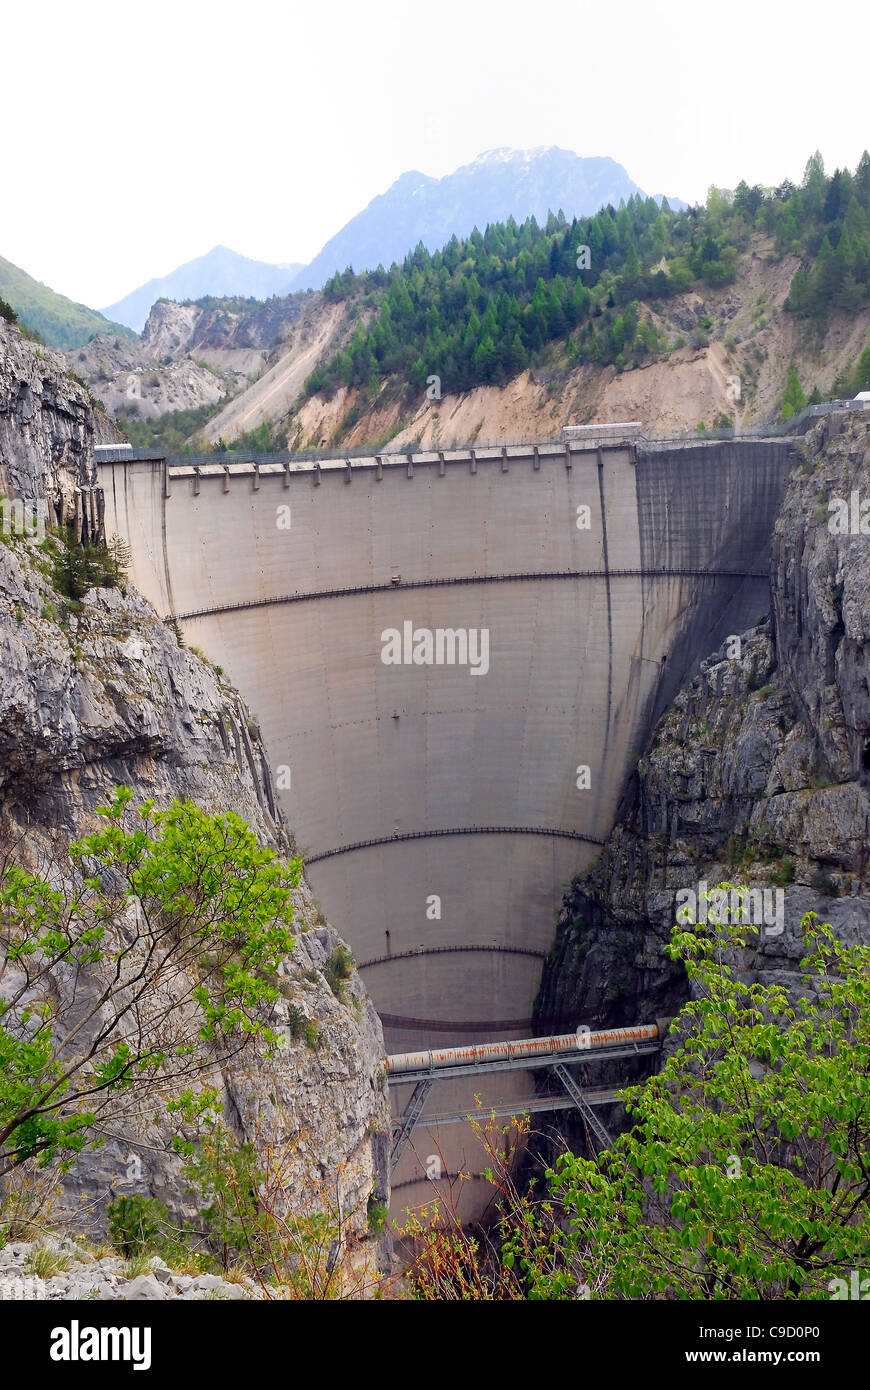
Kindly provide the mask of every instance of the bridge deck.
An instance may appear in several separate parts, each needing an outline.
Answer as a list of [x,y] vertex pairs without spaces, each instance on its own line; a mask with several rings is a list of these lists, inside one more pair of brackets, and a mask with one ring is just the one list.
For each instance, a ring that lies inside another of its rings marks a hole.
[[459,1075],[471,1075],[497,1071],[549,1066],[556,1062],[571,1064],[637,1055],[660,1050],[665,1024],[661,1022],[606,1030],[592,1030],[581,1026],[575,1033],[394,1054],[387,1056],[387,1069],[391,1084],[416,1083],[425,1078],[444,1079]]

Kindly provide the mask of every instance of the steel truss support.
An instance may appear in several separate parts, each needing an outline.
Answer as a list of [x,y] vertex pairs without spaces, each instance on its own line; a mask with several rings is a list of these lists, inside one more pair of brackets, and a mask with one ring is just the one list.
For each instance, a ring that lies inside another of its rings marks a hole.
[[390,1164],[394,1169],[409,1140],[414,1128],[422,1113],[426,1099],[434,1083],[435,1077],[426,1077],[417,1082],[402,1115],[396,1123]]
[[602,1122],[598,1119],[593,1110],[586,1100],[580,1087],[562,1063],[556,1063],[552,1068],[562,1083],[565,1089],[583,1116],[589,1128],[593,1133],[603,1148],[610,1148],[612,1140]]

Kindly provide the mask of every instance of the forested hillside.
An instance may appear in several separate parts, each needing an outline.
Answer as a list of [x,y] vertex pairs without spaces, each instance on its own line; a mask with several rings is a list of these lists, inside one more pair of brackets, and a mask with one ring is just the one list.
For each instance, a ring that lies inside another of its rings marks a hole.
[[776,256],[799,253],[803,260],[791,283],[785,310],[821,327],[832,310],[857,310],[870,301],[870,158],[865,151],[853,176],[847,169],[826,177],[820,154],[809,159],[800,188],[787,181],[772,191],[741,183],[732,194],[712,188],[705,207],[676,212],[650,198],[632,197],[623,208],[608,206],[592,217],[571,220],[552,212],[543,228],[533,219],[493,224],[432,254],[420,245],[398,266],[358,275],[349,270],[327,282],[324,294],[335,300],[360,295],[368,322],[360,322],[348,346],[310,374],[303,396],[332,396],[340,386],[360,387],[372,397],[385,376],[400,376],[411,391],[423,390],[430,375],[438,375],[442,392],[462,392],[479,385],[504,383],[534,361],[547,344],[564,340],[568,360],[626,368],[640,365],[671,347],[650,317],[650,308],[686,291],[726,286],[736,278],[738,258],[756,231],[773,237]]
[[47,345],[63,349],[71,349],[83,344],[98,334],[113,333],[133,337],[131,331],[82,304],[76,303],[39,282],[15,265],[0,256],[0,295],[15,311],[22,325],[40,337]]

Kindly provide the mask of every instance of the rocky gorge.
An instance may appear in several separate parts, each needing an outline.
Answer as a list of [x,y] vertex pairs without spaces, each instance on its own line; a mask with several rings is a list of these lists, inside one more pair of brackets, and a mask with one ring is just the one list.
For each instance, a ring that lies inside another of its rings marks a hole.
[[[772,542],[769,612],[708,656],[657,723],[624,798],[622,814],[593,868],[568,888],[536,1005],[543,1032],[569,1032],[582,1022],[607,1028],[674,1015],[690,994],[685,975],[664,956],[679,893],[727,880],[782,892],[783,928],[764,933],[740,966],[746,978],[797,985],[805,913],[816,912],[846,943],[870,941],[870,538],[861,529],[861,499],[870,499],[870,422],[857,412],[825,416],[803,437]],[[97,825],[97,809],[119,784],[161,807],[183,797],[212,812],[234,811],[284,860],[296,853],[291,831],[282,818],[257,720],[220,669],[180,641],[178,632],[124,581],[90,589],[74,604],[58,591],[46,543],[11,526],[0,533],[0,850],[26,867],[37,867]],[[381,1024],[356,971],[336,990],[329,969],[344,944],[322,915],[303,877],[294,893],[295,950],[282,966],[281,1019],[300,1023],[280,1057],[266,1058],[250,1049],[215,1075],[225,1123],[237,1142],[286,1153],[285,1196],[300,1209],[337,1201],[349,1239],[371,1244],[385,1267],[391,1256],[372,1212],[389,1202],[389,1117]],[[70,524],[85,538],[99,534],[101,514],[93,464],[93,445],[117,440],[118,432],[60,358],[0,321],[0,495],[42,503],[48,527]],[[183,1222],[198,1212],[165,1119],[133,1108],[53,1179],[52,1218],[60,1231],[104,1236],[106,1202],[121,1195],[155,1197]],[[73,1272],[58,1270],[45,1297],[236,1297],[224,1280],[209,1284],[158,1263],[131,1278],[110,1255],[75,1255]],[[26,1239],[4,1251],[0,1277],[28,1278],[35,1252]],[[89,980],[60,974],[55,989],[88,996]],[[559,1122],[570,1144],[584,1143],[576,1119]],[[605,1111],[611,1132],[625,1122],[621,1106]],[[842,502],[858,525],[836,525]],[[628,1079],[597,1072],[588,1083]]]
[[[764,929],[740,967],[743,979],[798,988],[805,913],[816,913],[847,944],[870,942],[870,535],[838,523],[843,501],[870,498],[870,424],[861,413],[822,418],[804,438],[772,539],[769,611],[756,628],[734,637],[706,657],[657,724],[624,800],[623,813],[591,871],[573,882],[565,899],[536,1007],[548,1031],[570,1031],[581,1021],[605,1027],[675,1015],[690,993],[685,974],[662,953],[674,927],[678,894],[725,882],[782,892],[783,928]],[[561,1122],[569,1140],[583,1142],[573,1121]],[[625,1122],[621,1106],[606,1111],[613,1127]],[[592,1086],[608,1080],[599,1067],[587,1077]]]
[[[224,675],[193,650],[126,583],[90,589],[79,603],[70,603],[56,590],[46,542],[7,523],[0,542],[0,832],[5,854],[33,869],[97,825],[96,809],[119,784],[131,788],[136,803],[152,798],[158,807],[186,798],[210,813],[231,810],[253,829],[260,843],[287,860],[294,849],[277,807],[268,758],[253,717]],[[356,971],[335,991],[323,972],[343,944],[321,915],[303,878],[293,894],[295,949],[284,965],[279,1014],[297,1020],[289,1046],[271,1060],[250,1047],[210,1079],[220,1092],[225,1122],[238,1143],[281,1144],[288,1155],[284,1177],[287,1200],[315,1211],[327,1195],[338,1204],[348,1238],[366,1238],[370,1203],[388,1201],[388,1114],[380,1023]],[[70,522],[85,534],[100,514],[93,490],[93,445],[118,435],[56,355],[22,339],[17,330],[0,322],[0,494],[44,503],[48,526]],[[158,1198],[180,1219],[196,1213],[165,1121],[153,1114],[131,1114],[99,1135],[103,1145],[82,1152],[67,1172],[55,1173],[54,1218],[66,1230],[104,1232],[106,1200],[135,1193]],[[86,996],[94,983],[57,972],[54,988]],[[0,986],[7,998],[15,972],[5,969]]]

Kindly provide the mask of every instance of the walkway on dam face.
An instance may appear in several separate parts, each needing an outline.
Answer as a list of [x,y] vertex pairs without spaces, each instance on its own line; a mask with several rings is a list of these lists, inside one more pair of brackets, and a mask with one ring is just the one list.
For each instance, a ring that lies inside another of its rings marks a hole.
[[619,579],[720,578],[732,579],[767,578],[767,571],[758,569],[662,567],[648,568],[545,571],[503,573],[487,575],[474,575],[409,581],[405,580],[277,595],[261,599],[233,602],[167,615],[166,622],[188,621],[211,616],[278,605],[346,598],[351,596],[452,586],[483,585],[512,582],[540,582],[586,580],[610,581]]
[[549,1107],[549,1097],[540,1097],[499,1106],[499,1114],[520,1113],[529,1109],[565,1108],[568,1104],[578,1109],[602,1146],[610,1146],[611,1137],[590,1106],[611,1103],[617,1096],[612,1088],[594,1093],[584,1091],[566,1067],[572,1064],[618,1059],[659,1052],[670,1021],[662,1019],[654,1023],[595,1031],[581,1025],[575,1033],[389,1055],[386,1059],[388,1078],[393,1085],[413,1084],[414,1089],[403,1113],[394,1120],[394,1139],[391,1160],[395,1167],[417,1124],[454,1123],[466,1117],[461,1114],[422,1117],[425,1102],[436,1081],[504,1071],[548,1068],[556,1074],[568,1096]]

